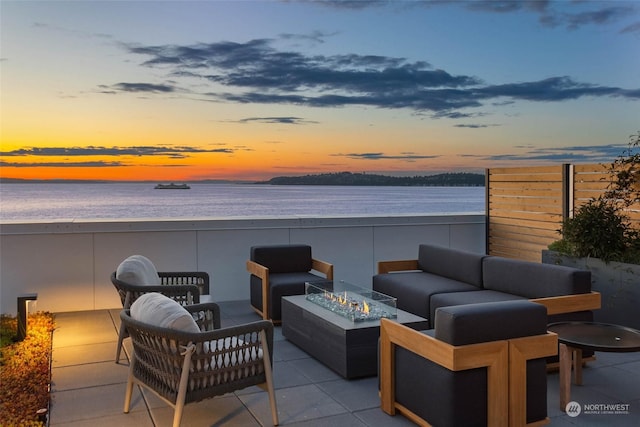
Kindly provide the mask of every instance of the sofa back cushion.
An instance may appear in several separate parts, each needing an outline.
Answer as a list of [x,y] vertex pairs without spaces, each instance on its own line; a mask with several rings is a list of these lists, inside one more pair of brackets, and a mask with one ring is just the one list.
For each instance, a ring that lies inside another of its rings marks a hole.
[[436,310],[435,333],[435,338],[455,346],[494,341],[542,334],[546,333],[547,319],[546,306],[525,300],[514,300],[443,307]]
[[487,255],[475,253],[439,246],[422,244],[419,246],[418,263],[419,269],[434,274],[470,284],[482,288],[482,260]]
[[541,298],[555,296],[586,293],[591,292],[591,275],[590,271],[576,269],[569,267],[496,257],[488,257],[483,260],[483,282],[485,289],[489,289],[521,296],[528,298]]
[[295,245],[252,246],[250,252],[250,259],[255,262],[268,268],[270,273],[282,273],[307,272],[311,270],[312,266],[312,255],[311,246],[298,244]]
[[153,263],[147,258],[141,255],[132,255],[120,263],[116,271],[116,278],[130,285],[157,285],[161,284],[161,280]]

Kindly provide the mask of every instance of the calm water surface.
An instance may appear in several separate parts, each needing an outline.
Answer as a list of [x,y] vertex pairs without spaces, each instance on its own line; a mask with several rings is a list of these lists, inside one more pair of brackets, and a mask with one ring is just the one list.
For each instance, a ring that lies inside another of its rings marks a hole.
[[466,213],[485,213],[485,195],[483,187],[367,187],[345,186],[284,186],[237,184],[190,184],[191,190],[155,190],[152,183],[103,184],[4,184],[0,186],[0,220],[5,221],[23,220],[180,218],[277,217],[295,216],[408,215]]

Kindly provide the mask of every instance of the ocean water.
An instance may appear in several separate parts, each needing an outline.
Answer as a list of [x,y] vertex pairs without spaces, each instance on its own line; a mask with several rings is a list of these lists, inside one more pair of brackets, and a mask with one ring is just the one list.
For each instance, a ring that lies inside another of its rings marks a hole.
[[153,183],[51,184],[0,184],[0,221],[41,220],[120,219],[199,218],[264,218],[298,216],[356,216],[361,215],[382,216],[465,213],[485,213],[485,187],[376,187],[342,186],[284,186],[241,184],[190,184],[190,190],[156,190]]

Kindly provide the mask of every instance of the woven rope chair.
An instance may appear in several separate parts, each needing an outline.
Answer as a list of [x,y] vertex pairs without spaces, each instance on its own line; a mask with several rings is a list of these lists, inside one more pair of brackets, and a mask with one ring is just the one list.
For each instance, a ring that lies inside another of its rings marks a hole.
[[255,385],[265,388],[269,395],[273,425],[279,425],[272,376],[273,336],[273,322],[263,320],[220,329],[220,315],[218,306],[214,303],[203,303],[183,307],[193,315],[202,333],[183,332],[155,326],[137,321],[131,318],[129,310],[123,310],[120,316],[132,339],[133,349],[125,397],[124,412],[129,412],[134,383],[150,390],[174,408],[173,426],[178,427],[181,421],[184,405]]
[[[158,292],[176,301],[184,306],[200,302],[200,295],[204,295],[209,294],[209,275],[205,272],[160,272],[154,271],[159,278],[159,284],[154,284],[146,283],[142,284],[138,283],[135,284],[119,279],[115,270],[111,275],[111,281],[118,293],[122,304],[123,309],[129,309],[132,303],[142,295],[152,292]],[[120,327],[115,362],[118,363],[120,358],[123,340],[127,337],[127,333],[126,328]],[[150,269],[156,270],[153,264],[146,258],[136,255],[139,259],[143,259]]]

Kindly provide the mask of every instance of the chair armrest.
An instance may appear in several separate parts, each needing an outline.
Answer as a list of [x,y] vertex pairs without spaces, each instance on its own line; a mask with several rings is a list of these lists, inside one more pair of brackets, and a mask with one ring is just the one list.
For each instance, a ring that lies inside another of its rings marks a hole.
[[221,320],[220,307],[215,303],[210,302],[206,303],[202,303],[189,305],[184,307],[191,315],[195,314],[194,319],[202,331],[212,331],[221,327]]
[[321,260],[313,259],[312,260],[312,269],[313,269],[324,274],[328,280],[333,280],[333,265],[327,262]]
[[[508,341],[503,340],[459,346],[454,346],[395,322],[388,319],[381,319],[380,352],[380,382],[381,406],[384,412],[393,415],[397,407],[395,400],[394,355],[395,351],[394,347],[399,346],[452,371],[457,371],[483,367],[487,367],[488,401],[488,418],[496,425],[507,425],[508,401],[504,397],[508,392],[508,366],[509,362]],[[419,420],[412,418],[413,421],[420,424]]]
[[547,307],[547,311],[548,315],[567,313],[590,310],[596,310],[601,308],[601,296],[599,292],[591,291],[593,292],[582,294],[574,294],[550,297],[531,299],[534,302],[539,303]]
[[266,267],[251,260],[246,260],[246,268],[249,273],[255,275],[263,280],[268,279],[269,269]]
[[404,271],[419,270],[418,265],[418,259],[412,260],[402,260],[382,261],[378,262],[378,274],[384,274],[389,273],[395,271]]
[[201,295],[209,295],[210,289],[210,275],[206,272],[158,272],[162,285],[176,285],[193,284],[198,286]]

